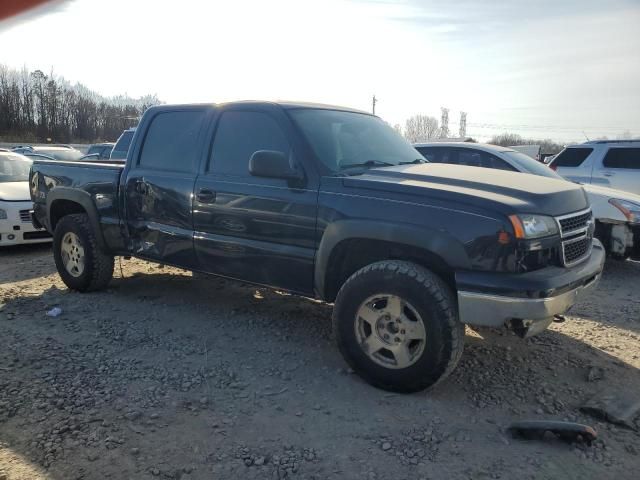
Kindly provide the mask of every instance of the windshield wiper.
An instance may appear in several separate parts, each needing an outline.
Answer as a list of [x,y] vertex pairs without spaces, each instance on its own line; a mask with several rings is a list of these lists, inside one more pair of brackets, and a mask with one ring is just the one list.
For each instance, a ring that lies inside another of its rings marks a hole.
[[414,159],[416,160],[405,162],[400,162],[399,165],[417,164],[428,163],[425,159]]
[[340,167],[341,170],[351,168],[360,167],[364,167],[387,166],[395,166],[396,164],[391,163],[378,160],[369,160],[361,163],[357,163],[342,165]]

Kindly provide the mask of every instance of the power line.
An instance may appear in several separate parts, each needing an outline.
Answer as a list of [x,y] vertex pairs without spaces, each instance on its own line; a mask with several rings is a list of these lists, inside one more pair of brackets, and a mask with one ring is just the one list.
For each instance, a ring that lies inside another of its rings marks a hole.
[[635,131],[640,130],[640,126],[620,126],[616,127],[612,126],[605,127],[601,126],[579,127],[556,126],[552,125],[539,125],[517,124],[476,123],[468,122],[467,126],[475,128],[486,129],[526,130],[541,130],[551,132],[561,130],[580,133],[584,130],[593,131],[605,131],[622,132],[626,130],[630,130]]

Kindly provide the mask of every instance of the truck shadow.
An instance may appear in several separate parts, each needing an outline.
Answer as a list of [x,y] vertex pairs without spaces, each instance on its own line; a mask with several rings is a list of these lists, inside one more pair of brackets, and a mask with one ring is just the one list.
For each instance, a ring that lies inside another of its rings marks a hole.
[[[135,477],[143,476],[140,465],[129,452],[134,448],[146,453],[144,469],[151,465],[192,464],[203,475],[215,462],[190,445],[211,445],[233,458],[234,443],[254,444],[256,429],[281,441],[303,437],[308,430],[329,454],[346,451],[357,461],[369,461],[373,454],[363,438],[385,434],[393,443],[404,437],[402,431],[428,425],[438,437],[439,454],[431,464],[437,473],[440,468],[474,477],[467,468],[490,468],[509,441],[503,429],[513,419],[570,419],[593,425],[607,434],[611,427],[579,412],[580,404],[598,391],[640,391],[640,371],[634,366],[575,337],[564,325],[558,325],[537,337],[524,341],[503,330],[467,330],[467,347],[459,365],[450,378],[431,391],[408,395],[395,395],[375,389],[350,372],[332,342],[329,304],[216,278],[202,279],[156,271],[115,280],[107,291],[81,294],[51,288],[39,297],[16,296],[4,306],[14,314],[11,319],[0,316],[0,324],[7,347],[0,355],[0,446],[35,469],[44,469],[43,478],[59,480],[70,478]],[[575,446],[553,443],[532,445],[517,441],[509,446],[509,456],[535,458],[547,465],[570,464],[575,474],[593,474],[596,463],[571,454]],[[638,441],[635,433],[619,430],[606,437],[608,450],[625,456],[624,443]],[[212,437],[211,418],[235,418],[224,442]],[[482,444],[462,454],[456,452],[460,431]],[[608,268],[603,283],[615,282],[619,273],[637,272],[636,265]],[[60,305],[64,314],[56,318],[44,317],[44,306],[53,303]],[[152,413],[158,411],[166,426],[157,435]],[[506,466],[508,479],[520,470]],[[376,467],[383,471],[388,460],[382,459]],[[602,373],[596,378],[589,374],[595,367]],[[233,416],[239,407],[243,414]]]

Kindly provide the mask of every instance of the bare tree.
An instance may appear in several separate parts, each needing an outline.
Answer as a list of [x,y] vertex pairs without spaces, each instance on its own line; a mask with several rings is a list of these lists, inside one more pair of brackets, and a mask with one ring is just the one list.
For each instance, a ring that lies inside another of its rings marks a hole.
[[404,132],[404,136],[412,143],[425,142],[431,139],[437,138],[439,133],[439,128],[437,119],[433,117],[425,115],[415,115],[406,120]]
[[503,146],[511,146],[524,145],[530,143],[518,134],[510,133],[506,132],[492,137],[489,143],[496,145]]
[[540,149],[542,153],[548,153],[552,154],[559,153],[564,146],[550,139],[540,139],[524,138],[520,135],[512,133],[505,133],[497,135],[490,139],[489,143],[496,145],[505,146],[532,145],[540,145]]
[[54,142],[66,143],[73,141],[115,140],[124,129],[136,124],[138,119],[148,107],[160,103],[156,96],[146,96],[135,99],[125,96],[106,98],[99,95],[80,84],[72,85],[62,77],[56,76],[52,71],[48,76],[40,70],[29,72],[24,68],[20,71],[12,70],[0,64],[0,137],[6,140],[23,142],[42,141],[50,139]]

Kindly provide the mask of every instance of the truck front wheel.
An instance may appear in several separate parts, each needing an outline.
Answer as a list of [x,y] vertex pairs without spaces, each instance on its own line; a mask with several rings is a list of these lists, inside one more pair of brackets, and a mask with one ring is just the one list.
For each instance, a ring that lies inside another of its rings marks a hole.
[[352,275],[341,288],[336,299],[333,315],[333,327],[339,349],[353,370],[369,383],[382,389],[399,392],[416,392],[432,386],[448,376],[455,367],[463,351],[464,339],[464,327],[458,320],[455,299],[451,290],[441,278],[419,265],[404,261],[380,261],[364,267]]
[[65,216],[57,223],[54,234],[53,243],[54,258],[58,273],[65,284],[71,289],[83,292],[98,290],[107,286],[113,275],[114,257],[106,254],[100,248],[88,216],[84,214],[73,214]]

